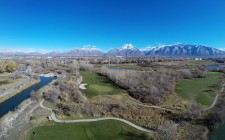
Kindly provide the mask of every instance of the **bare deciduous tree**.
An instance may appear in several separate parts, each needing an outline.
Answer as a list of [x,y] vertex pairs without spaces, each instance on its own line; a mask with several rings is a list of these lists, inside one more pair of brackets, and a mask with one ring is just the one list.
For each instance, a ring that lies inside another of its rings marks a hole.
[[13,72],[11,76],[12,76],[13,79],[18,79],[22,77],[22,75],[20,71],[17,70]]
[[126,89],[129,91],[130,95],[139,100],[143,102],[145,102],[155,104],[159,102],[161,100],[163,100],[174,91],[175,85],[175,79],[176,77],[170,72],[164,72],[166,71],[160,72],[148,72],[142,73],[144,72],[130,71],[123,71],[117,72],[112,70],[108,70],[104,69],[105,70],[101,73],[106,75],[113,81],[117,84]]
[[182,69],[181,72],[182,77],[185,79],[187,79],[192,78],[192,74],[190,70],[188,69]]
[[92,71],[94,70],[94,66],[92,64],[86,63],[79,63],[79,65],[78,65],[81,70]]

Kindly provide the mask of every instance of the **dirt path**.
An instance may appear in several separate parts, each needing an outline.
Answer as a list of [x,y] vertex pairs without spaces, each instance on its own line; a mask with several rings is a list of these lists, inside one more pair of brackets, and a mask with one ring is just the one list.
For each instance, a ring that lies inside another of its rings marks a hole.
[[147,105],[143,103],[137,101],[139,100],[136,100],[133,98],[129,96],[130,100],[132,100],[132,102],[140,106],[141,106],[149,108],[160,109],[161,110],[174,111],[171,109],[165,108],[160,106],[148,105]]
[[106,120],[115,120],[123,122],[141,131],[149,133],[156,133],[156,131],[147,129],[145,128],[143,128],[134,124],[131,122],[124,119],[112,117],[107,117],[92,119],[87,119],[71,120],[61,120],[57,119],[53,111],[51,111],[53,110],[44,106],[43,105],[44,100],[43,99],[40,103],[40,106],[43,108],[52,112],[51,115],[52,120],[59,123],[72,123],[87,122],[92,122]]
[[219,95],[224,91],[224,88],[225,84],[221,85],[223,86],[219,91],[218,93],[217,91],[217,94],[214,99],[213,103],[208,107],[201,110],[199,111],[204,111],[209,110],[215,106],[218,100]]
[[212,109],[216,104],[219,96],[221,94],[218,93],[215,98],[212,104],[208,107],[201,110],[199,111],[204,111]]

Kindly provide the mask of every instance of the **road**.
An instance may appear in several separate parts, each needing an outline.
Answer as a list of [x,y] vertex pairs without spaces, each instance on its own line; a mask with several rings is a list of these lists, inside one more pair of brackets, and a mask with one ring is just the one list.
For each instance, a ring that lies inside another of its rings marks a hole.
[[134,124],[131,122],[124,119],[113,117],[107,117],[92,119],[87,119],[71,120],[60,120],[56,118],[55,114],[52,110],[51,108],[48,108],[43,105],[44,99],[40,102],[40,106],[44,109],[51,111],[51,116],[52,120],[58,123],[72,123],[87,122],[92,122],[106,120],[113,120],[120,121],[129,125],[141,131],[149,133],[156,133],[156,131],[147,129]]

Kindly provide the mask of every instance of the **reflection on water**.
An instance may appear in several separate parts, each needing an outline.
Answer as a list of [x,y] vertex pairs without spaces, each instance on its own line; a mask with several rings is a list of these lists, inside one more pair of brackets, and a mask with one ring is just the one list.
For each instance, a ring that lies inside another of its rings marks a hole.
[[30,97],[31,91],[36,91],[38,90],[49,83],[55,78],[53,77],[40,77],[40,82],[36,84],[31,86],[12,97],[1,103],[0,104],[0,117],[4,116],[6,114],[10,111],[12,111],[22,102]]

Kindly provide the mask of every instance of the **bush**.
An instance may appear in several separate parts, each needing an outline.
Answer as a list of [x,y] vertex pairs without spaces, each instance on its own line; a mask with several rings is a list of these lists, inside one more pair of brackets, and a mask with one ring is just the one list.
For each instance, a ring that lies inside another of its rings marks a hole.
[[202,67],[197,67],[194,72],[194,77],[197,78],[206,78],[208,75],[208,73],[206,69]]
[[171,72],[162,71],[160,72],[148,72],[142,73],[144,72],[128,71],[120,71],[119,73],[115,71],[109,70],[104,70],[104,72],[103,73],[107,75],[111,80],[123,88],[128,90],[131,96],[143,102],[149,103],[156,104],[163,100],[165,100],[166,97],[174,92],[175,84],[176,77],[177,75]]
[[11,76],[12,76],[13,79],[18,79],[22,77],[22,75],[20,71],[17,70],[13,72]]
[[6,66],[6,71],[10,73],[13,73],[11,72],[15,71],[15,64],[11,63]]
[[52,102],[53,103],[57,103],[58,102],[59,92],[57,89],[53,89],[49,91],[44,93],[44,98],[48,101]]
[[192,74],[190,70],[188,69],[182,69],[181,72],[182,77],[185,79],[187,79],[192,78]]
[[4,73],[4,69],[1,65],[0,68],[0,73]]
[[79,63],[79,65],[78,65],[81,70],[91,71],[91,73],[94,69],[94,66],[92,64],[84,63]]
[[30,95],[30,99],[32,100],[36,100],[37,102],[38,98],[38,93],[32,90],[31,94]]

